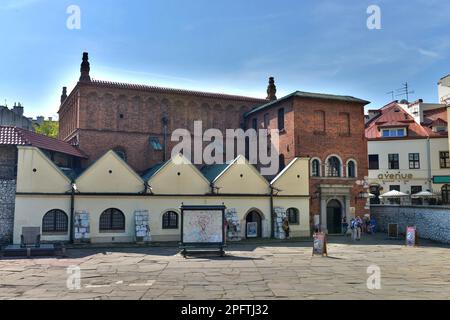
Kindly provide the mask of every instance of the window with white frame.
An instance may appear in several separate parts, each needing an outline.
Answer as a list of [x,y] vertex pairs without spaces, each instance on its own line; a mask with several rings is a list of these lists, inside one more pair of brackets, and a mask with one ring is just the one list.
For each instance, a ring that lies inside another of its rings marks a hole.
[[393,128],[389,129],[383,129],[382,132],[382,137],[388,138],[391,137],[404,137],[407,135],[406,132],[406,128]]

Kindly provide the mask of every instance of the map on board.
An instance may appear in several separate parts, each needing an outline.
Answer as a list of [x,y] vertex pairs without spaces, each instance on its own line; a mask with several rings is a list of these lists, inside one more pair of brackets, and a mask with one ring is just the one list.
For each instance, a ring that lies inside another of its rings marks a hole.
[[185,210],[183,213],[183,243],[223,243],[223,218],[222,211],[214,210],[209,210],[195,211]]

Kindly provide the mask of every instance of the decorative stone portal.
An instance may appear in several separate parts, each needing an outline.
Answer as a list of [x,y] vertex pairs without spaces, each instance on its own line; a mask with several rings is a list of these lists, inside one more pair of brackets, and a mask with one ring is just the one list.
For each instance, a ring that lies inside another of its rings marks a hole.
[[340,234],[343,230],[338,226],[344,215],[349,222],[352,217],[350,210],[350,199],[352,186],[344,185],[324,185],[319,186],[320,190],[321,204],[320,224],[322,232]]
[[74,239],[75,243],[86,243],[90,242],[90,226],[89,213],[82,211],[78,212],[77,210],[74,215]]
[[236,209],[235,208],[231,208],[226,210],[225,214],[225,218],[227,222],[227,240],[230,241],[239,241],[242,239],[241,236],[241,228],[239,220]]
[[149,219],[149,212],[146,210],[139,210],[134,212],[135,222],[135,232],[136,242],[139,243],[151,242],[151,237]]

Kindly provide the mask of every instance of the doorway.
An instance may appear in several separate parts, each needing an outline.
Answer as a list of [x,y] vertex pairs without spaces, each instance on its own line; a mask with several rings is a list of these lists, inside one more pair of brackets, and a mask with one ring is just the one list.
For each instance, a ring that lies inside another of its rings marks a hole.
[[247,214],[246,221],[246,238],[248,239],[257,238],[261,238],[262,236],[262,218],[259,212],[255,211],[252,211]]
[[336,200],[332,200],[328,203],[327,208],[327,225],[328,233],[331,234],[341,234],[342,232],[342,206],[340,202]]

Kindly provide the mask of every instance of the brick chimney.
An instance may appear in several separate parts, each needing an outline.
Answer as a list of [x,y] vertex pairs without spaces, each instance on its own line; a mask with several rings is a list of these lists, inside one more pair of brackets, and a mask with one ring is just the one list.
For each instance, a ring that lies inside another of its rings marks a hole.
[[61,100],[61,105],[67,98],[67,87],[63,87],[62,91]]
[[21,105],[20,101],[17,105],[15,104],[14,104],[12,112],[13,111],[16,115],[20,116],[23,116],[24,112],[24,107]]
[[276,93],[277,91],[275,83],[274,77],[270,77],[269,79],[269,83],[268,87],[267,92],[268,95],[266,99],[270,100],[271,101],[277,100]]
[[90,66],[88,54],[89,53],[85,52],[83,54],[82,62],[80,70],[81,74],[79,81],[82,82],[89,82],[91,81],[90,74]]

